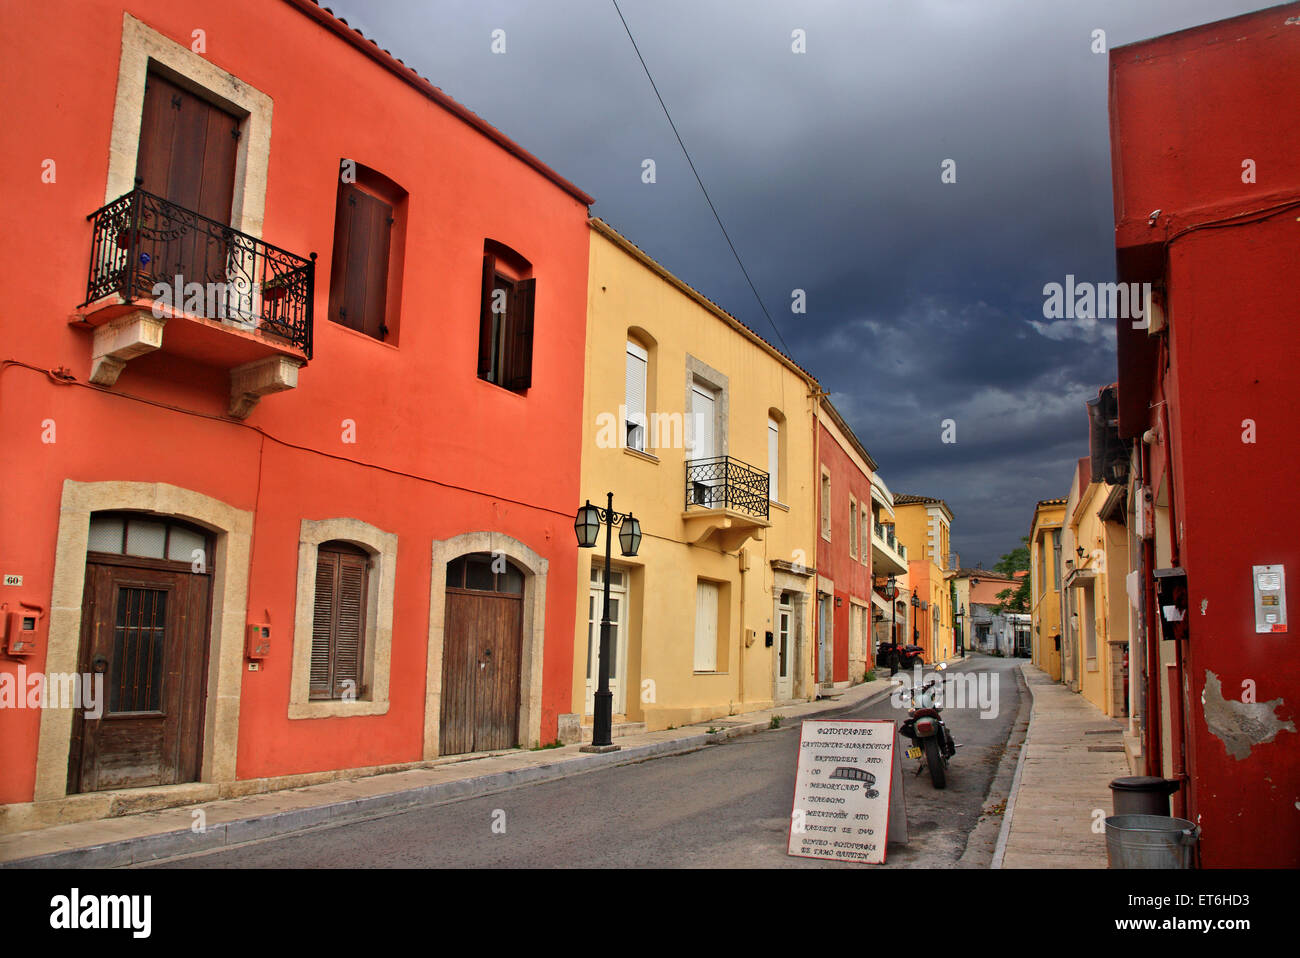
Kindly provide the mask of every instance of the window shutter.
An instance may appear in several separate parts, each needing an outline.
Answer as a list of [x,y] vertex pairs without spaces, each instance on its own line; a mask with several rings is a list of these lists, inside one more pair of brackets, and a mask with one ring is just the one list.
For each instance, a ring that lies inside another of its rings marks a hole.
[[377,339],[384,339],[387,332],[385,321],[389,250],[393,212],[388,204],[361,191],[357,191],[359,216],[353,221],[365,231],[365,256],[357,268],[360,291],[359,298],[363,304],[358,329]]
[[768,418],[768,460],[769,482],[769,498],[773,501],[779,501],[779,425],[775,420]]
[[717,657],[719,590],[716,584],[704,582],[697,582],[697,604],[695,634],[694,672],[709,672],[716,671]]
[[518,391],[530,388],[532,381],[532,362],[534,319],[535,279],[525,279],[517,283],[509,312],[509,324],[506,334],[508,363],[505,368],[504,383],[509,389]]
[[362,648],[363,644],[368,558],[358,555],[339,555],[335,615],[333,670],[333,697],[339,697],[349,691],[359,696],[362,690]]
[[481,296],[478,365],[477,375],[481,378],[487,378],[491,375],[493,346],[493,318],[491,310],[495,280],[495,257],[491,254],[484,254],[481,281]]
[[330,698],[332,688],[331,671],[331,637],[334,615],[334,582],[339,556],[334,553],[318,551],[312,636],[309,698]]
[[[646,449],[646,432],[648,423],[646,417],[646,399],[648,355],[644,349],[632,341],[628,341],[626,352],[625,397],[627,429],[629,434],[628,443],[629,447],[642,451]],[[632,424],[638,427],[633,431]]]

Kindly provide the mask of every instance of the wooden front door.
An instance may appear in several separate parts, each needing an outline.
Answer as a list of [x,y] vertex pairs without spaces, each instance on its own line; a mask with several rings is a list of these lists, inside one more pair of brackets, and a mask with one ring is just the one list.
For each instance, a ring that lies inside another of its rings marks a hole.
[[79,672],[103,678],[98,718],[81,708],[75,714],[69,765],[69,793],[174,784],[198,780],[202,737],[211,574],[177,570],[175,562],[147,563],[126,556],[120,561],[105,557],[87,563],[83,606]]
[[493,573],[493,565],[509,565],[490,556],[469,556],[449,564],[442,675],[440,755],[512,748],[517,745],[522,655],[523,576],[512,566]]

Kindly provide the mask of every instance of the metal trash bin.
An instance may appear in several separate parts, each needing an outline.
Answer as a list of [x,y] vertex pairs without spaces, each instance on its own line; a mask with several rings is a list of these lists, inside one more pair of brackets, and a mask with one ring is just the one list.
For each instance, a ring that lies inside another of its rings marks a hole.
[[1112,791],[1113,811],[1114,816],[1131,815],[1153,815],[1170,816],[1169,796],[1179,788],[1178,781],[1151,776],[1136,776],[1113,779],[1109,786]]
[[1113,869],[1190,869],[1194,867],[1195,846],[1199,836],[1199,828],[1188,820],[1156,815],[1120,815],[1105,818],[1105,826],[1108,866]]

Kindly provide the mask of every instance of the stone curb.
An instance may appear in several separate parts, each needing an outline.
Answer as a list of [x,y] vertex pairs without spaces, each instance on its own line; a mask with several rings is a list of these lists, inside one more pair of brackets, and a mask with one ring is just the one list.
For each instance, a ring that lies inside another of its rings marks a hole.
[[[616,752],[579,754],[558,763],[547,763],[377,795],[280,812],[211,825],[201,832],[185,829],[140,836],[0,862],[0,869],[45,868],[111,868],[150,863],[177,856],[230,847],[315,827],[363,820],[414,808],[493,794],[522,785],[559,780],[588,772],[657,758],[690,753],[741,736],[769,729],[770,719],[765,722],[752,722],[657,743],[627,747]],[[797,720],[836,713],[872,704],[891,693],[892,687],[854,701],[788,717]]]
[[1033,684],[1024,676],[1025,666],[1021,665],[1020,670],[1030,697],[1029,721],[1021,747],[1003,819],[990,869],[1002,869],[1005,856],[1025,760],[1032,734],[1036,700]]

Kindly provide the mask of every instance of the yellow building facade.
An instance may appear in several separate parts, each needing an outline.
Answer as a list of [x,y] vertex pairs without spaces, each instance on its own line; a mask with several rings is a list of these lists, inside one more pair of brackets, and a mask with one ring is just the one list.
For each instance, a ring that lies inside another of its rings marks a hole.
[[[813,674],[816,532],[816,478],[813,440],[820,389],[815,379],[707,298],[682,282],[602,221],[593,218],[591,225],[582,469],[583,496],[602,508],[612,490],[615,510],[637,516],[644,534],[637,557],[623,557],[615,541],[611,569],[611,668],[616,736],[621,729],[663,729],[816,696]],[[572,711],[561,727],[590,724],[596,687],[603,588],[604,533],[594,549],[579,550]]]
[[950,534],[954,515],[943,499],[911,495],[894,495],[896,537],[906,546],[909,562],[909,583],[915,596],[922,605],[912,607],[914,618],[910,641],[923,647],[925,662],[936,663],[951,658],[956,650],[951,586],[949,581],[958,568],[957,556],[950,550]]
[[1128,689],[1125,661],[1129,643],[1130,607],[1124,583],[1128,568],[1128,549],[1123,488],[1090,481],[1090,464],[1087,458],[1081,460],[1067,502],[1063,536],[1062,623],[1064,628],[1062,679],[1107,715],[1126,718]]
[[1061,678],[1062,620],[1061,616],[1062,532],[1065,515],[1066,499],[1041,500],[1036,506],[1029,538],[1031,587],[1031,661],[1058,682]]

